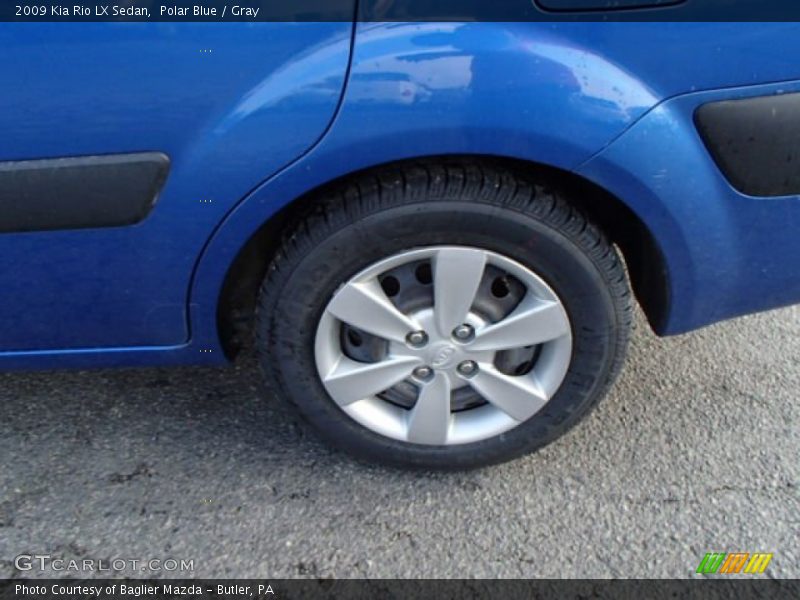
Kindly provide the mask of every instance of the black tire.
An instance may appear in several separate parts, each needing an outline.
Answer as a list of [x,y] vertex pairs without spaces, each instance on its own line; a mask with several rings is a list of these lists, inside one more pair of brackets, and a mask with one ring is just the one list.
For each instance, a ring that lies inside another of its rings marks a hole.
[[[406,467],[445,469],[466,469],[505,461],[533,451],[557,438],[584,417],[605,394],[623,363],[631,322],[631,297],[621,260],[603,233],[557,191],[500,166],[473,161],[457,160],[415,163],[363,175],[315,198],[302,218],[287,235],[263,282],[257,308],[257,346],[264,375],[271,390],[290,401],[323,438],[359,458]],[[429,446],[397,441],[370,431],[346,415],[327,395],[315,368],[314,340],[318,319],[337,288],[356,273],[391,254],[410,248],[440,244],[477,246],[505,255],[537,272],[561,298],[572,325],[573,353],[568,373],[558,391],[542,410],[515,428],[488,440],[461,445]]]

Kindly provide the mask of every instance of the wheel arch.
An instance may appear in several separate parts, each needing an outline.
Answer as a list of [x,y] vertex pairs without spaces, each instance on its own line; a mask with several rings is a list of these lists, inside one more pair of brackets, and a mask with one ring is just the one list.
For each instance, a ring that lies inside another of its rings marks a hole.
[[216,331],[226,356],[233,359],[250,341],[255,307],[259,287],[286,231],[314,204],[315,199],[351,179],[384,172],[412,163],[474,161],[497,166],[560,189],[567,194],[571,201],[605,232],[622,253],[635,295],[654,330],[659,333],[669,313],[669,276],[666,260],[655,238],[648,227],[621,199],[579,175],[550,166],[521,159],[491,155],[458,155],[430,156],[389,162],[353,171],[313,187],[285,204],[271,215],[241,246],[227,268],[215,305]]

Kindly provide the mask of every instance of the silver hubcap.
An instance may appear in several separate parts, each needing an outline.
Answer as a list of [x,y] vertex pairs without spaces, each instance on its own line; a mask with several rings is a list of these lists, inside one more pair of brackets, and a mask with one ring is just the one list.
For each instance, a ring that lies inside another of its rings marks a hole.
[[565,309],[553,290],[531,270],[497,253],[469,247],[437,246],[398,253],[365,269],[339,288],[328,304],[316,332],[315,355],[318,372],[330,397],[353,419],[373,431],[397,440],[430,445],[462,444],[487,439],[512,429],[541,410],[557,391],[568,371],[572,348],[571,328]]

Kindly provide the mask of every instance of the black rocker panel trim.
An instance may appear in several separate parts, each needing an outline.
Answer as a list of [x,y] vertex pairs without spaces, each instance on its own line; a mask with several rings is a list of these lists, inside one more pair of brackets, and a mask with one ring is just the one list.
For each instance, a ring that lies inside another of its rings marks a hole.
[[695,123],[707,147],[720,169],[734,187],[742,193],[753,196],[771,197],[800,194],[800,93],[788,94],[709,103],[702,106],[695,111]]
[[0,233],[111,227],[130,225],[141,221],[149,214],[167,177],[170,161],[165,154],[156,152],[73,157],[33,160],[0,162]]

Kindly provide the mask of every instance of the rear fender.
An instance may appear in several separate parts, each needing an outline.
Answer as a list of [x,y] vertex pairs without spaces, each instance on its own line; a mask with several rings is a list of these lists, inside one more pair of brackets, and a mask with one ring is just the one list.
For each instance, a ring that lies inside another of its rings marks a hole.
[[546,24],[369,23],[358,26],[352,65],[342,106],[329,132],[313,150],[256,189],[233,210],[221,224],[199,260],[191,290],[191,318],[193,334],[202,346],[217,345],[216,310],[226,273],[242,246],[267,220],[293,200],[333,180],[367,168],[408,158],[451,154],[511,157],[540,163],[566,170],[572,169],[611,142],[657,102],[653,92],[617,64],[563,36]]

